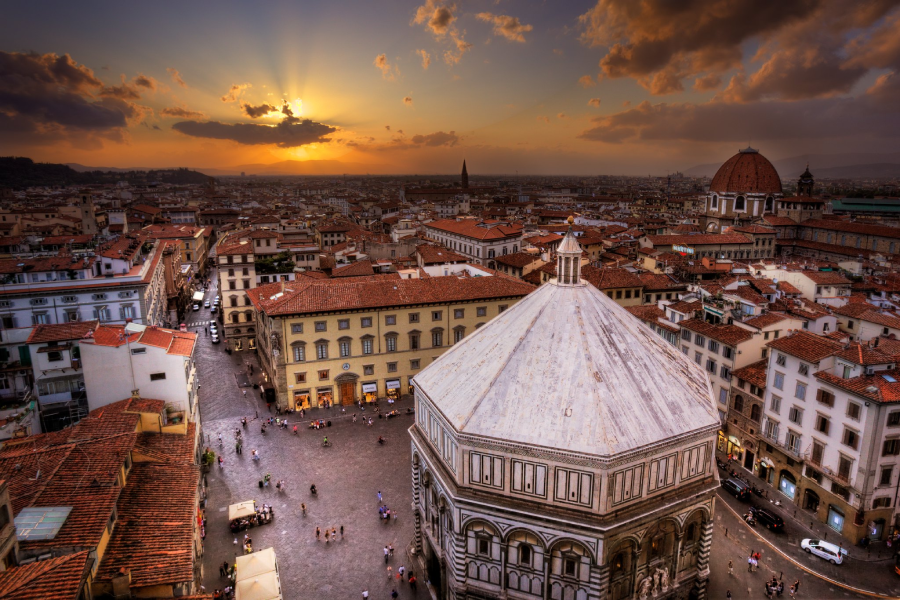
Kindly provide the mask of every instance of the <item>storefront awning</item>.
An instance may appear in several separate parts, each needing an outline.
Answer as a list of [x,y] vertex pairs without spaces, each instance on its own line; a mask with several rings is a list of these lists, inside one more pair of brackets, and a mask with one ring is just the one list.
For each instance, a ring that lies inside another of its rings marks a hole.
[[229,521],[232,521],[236,519],[249,517],[255,514],[255,500],[251,500],[235,504],[229,506],[228,510],[229,516]]
[[377,393],[377,383],[363,383],[362,388],[363,393]]
[[400,381],[399,379],[397,380],[390,380],[386,381],[386,388],[389,389],[399,389],[400,387]]

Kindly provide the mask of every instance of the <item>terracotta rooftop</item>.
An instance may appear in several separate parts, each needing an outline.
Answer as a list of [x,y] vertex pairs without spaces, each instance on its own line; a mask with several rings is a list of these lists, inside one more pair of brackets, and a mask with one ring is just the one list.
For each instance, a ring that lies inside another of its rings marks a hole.
[[749,148],[739,152],[726,161],[719,169],[711,181],[709,188],[711,192],[759,193],[764,194],[782,194],[782,187],[780,177],[771,162],[758,152]]
[[[468,262],[468,258],[458,253],[441,246],[430,244],[420,244],[416,249],[416,253],[420,255],[425,265],[438,264]],[[496,257],[497,261],[507,257]]]
[[806,362],[815,363],[844,349],[844,344],[828,338],[804,331],[795,331],[791,335],[782,337],[767,343],[768,347],[801,359]]
[[727,233],[725,234],[672,235],[648,235],[647,238],[654,247],[660,246],[681,245],[691,246],[710,245],[747,244],[753,243],[750,238],[740,233]]
[[640,277],[633,273],[625,269],[617,268],[598,268],[586,265],[581,269],[581,274],[584,279],[599,289],[603,290],[621,288],[638,288],[643,287],[643,283]]
[[82,597],[86,580],[93,562],[89,551],[85,550],[8,569],[0,573],[0,600],[76,600]]
[[247,291],[248,296],[258,310],[262,310],[271,316],[312,313],[326,311],[421,305],[422,304],[524,296],[533,291],[534,287],[517,279],[500,274],[495,274],[489,277],[463,277],[451,276],[420,279],[400,279],[392,277],[359,278],[360,282],[341,279],[311,280],[272,283]]
[[744,321],[742,322],[746,325],[760,330],[780,322],[786,320],[787,316],[781,313],[775,312],[769,312],[764,314],[763,314]]
[[839,220],[809,219],[801,223],[802,227],[815,228],[846,233],[877,236],[898,239],[900,239],[900,228],[881,225],[843,221]]
[[55,324],[39,325],[35,326],[26,342],[30,344],[43,343],[55,341],[63,341],[80,340],[90,331],[94,330],[100,323],[96,320],[79,322]]
[[862,344],[856,342],[850,344],[847,348],[835,354],[835,357],[840,358],[848,362],[862,366],[879,365],[886,365],[894,362],[893,356],[886,354],[878,348],[874,348],[866,344]]
[[[865,375],[853,378],[845,379],[826,371],[815,372],[815,377],[820,381],[855,394],[861,397],[876,401],[890,403],[900,401],[900,370],[896,369],[878,371],[872,375]],[[889,381],[886,377],[890,377],[894,381]]]
[[767,368],[768,360],[764,359],[733,371],[732,375],[737,378],[742,379],[762,389],[766,388],[767,374]]
[[698,318],[681,321],[679,324],[682,328],[690,330],[720,342],[729,346],[735,346],[741,343],[749,340],[753,337],[753,333],[736,325],[715,325]]
[[344,266],[337,267],[332,271],[331,276],[337,278],[345,277],[370,276],[374,274],[374,269],[370,260],[360,260]]
[[489,220],[483,221],[477,221],[473,219],[462,219],[458,221],[454,219],[444,219],[426,223],[426,227],[479,240],[491,240],[518,237],[522,235],[523,229],[522,225],[515,223],[503,223]]

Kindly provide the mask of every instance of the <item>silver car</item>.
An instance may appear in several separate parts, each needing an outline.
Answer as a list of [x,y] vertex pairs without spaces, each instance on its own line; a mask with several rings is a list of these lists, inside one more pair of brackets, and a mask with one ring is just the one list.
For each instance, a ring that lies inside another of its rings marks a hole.
[[802,549],[809,553],[813,554],[827,560],[833,564],[841,564],[844,558],[847,554],[847,551],[837,545],[817,539],[811,539],[807,538],[802,540],[800,545]]

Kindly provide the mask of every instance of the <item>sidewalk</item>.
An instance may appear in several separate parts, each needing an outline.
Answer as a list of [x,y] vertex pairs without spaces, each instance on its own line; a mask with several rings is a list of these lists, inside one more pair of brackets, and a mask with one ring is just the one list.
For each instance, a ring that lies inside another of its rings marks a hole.
[[[803,537],[818,539],[838,544],[847,551],[849,557],[858,561],[871,562],[892,561],[897,549],[887,547],[883,541],[871,542],[866,549],[856,545],[836,531],[816,519],[815,515],[799,507],[776,488],[740,466],[736,461],[731,461],[728,472],[719,469],[720,479],[730,479],[730,470],[735,470],[750,484],[765,491],[765,497],[761,498],[755,495],[751,498],[751,503],[769,508],[784,519],[786,523],[791,523],[803,532]],[[716,452],[716,458],[727,463],[727,455]],[[775,501],[779,501],[782,505],[776,506]]]

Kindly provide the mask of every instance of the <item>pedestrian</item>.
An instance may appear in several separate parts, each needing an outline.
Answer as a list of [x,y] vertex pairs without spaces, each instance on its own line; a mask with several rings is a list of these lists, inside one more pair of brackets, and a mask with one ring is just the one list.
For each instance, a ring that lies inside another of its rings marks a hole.
[[393,559],[394,551],[392,544],[389,544],[388,549],[389,547],[389,556]]
[[223,468],[224,468],[224,460],[222,456],[220,454],[218,457],[218,462],[220,469]]
[[315,530],[315,534],[317,542],[320,538],[321,532],[319,527],[317,526]]
[[362,592],[362,598],[365,600],[366,600],[369,598],[369,594],[368,590],[364,589]]
[[403,582],[403,577],[405,572],[405,568],[402,564],[399,568],[398,566],[397,575],[397,577],[398,581]]
[[728,569],[729,575],[733,576],[734,574],[734,568],[733,561],[731,560],[729,560],[728,565]]
[[393,577],[393,573],[392,568],[389,564],[386,569],[387,573],[387,577],[388,581],[391,581]]
[[732,596],[730,589],[726,591],[726,598],[727,600],[731,600]]
[[752,552],[751,554],[748,558],[747,563],[748,561],[748,572],[752,572],[753,568],[753,559]]
[[377,494],[378,500],[380,504],[382,501],[382,495],[381,491],[378,491]]
[[223,577],[227,576],[227,568],[228,564],[226,560],[219,568],[220,576],[220,578]]
[[332,528],[331,534],[331,538],[334,543],[336,541],[337,533],[335,528]]
[[790,589],[790,593],[792,598],[799,592],[800,584],[799,579],[795,581],[793,585],[792,585]]
[[389,558],[389,551],[387,546],[384,546],[383,553],[384,551],[384,562],[387,563]]
[[342,540],[344,536],[344,527],[342,524],[340,527],[340,533]]
[[416,590],[416,577],[413,575],[411,573],[408,579],[408,582],[412,590]]
[[326,544],[329,544],[330,542],[330,529],[326,529],[325,534],[325,540]]
[[393,590],[392,588],[391,598],[393,599],[397,599],[399,594],[398,593],[395,587]]
[[357,415],[355,412],[352,416],[352,422],[355,423],[357,422]]

